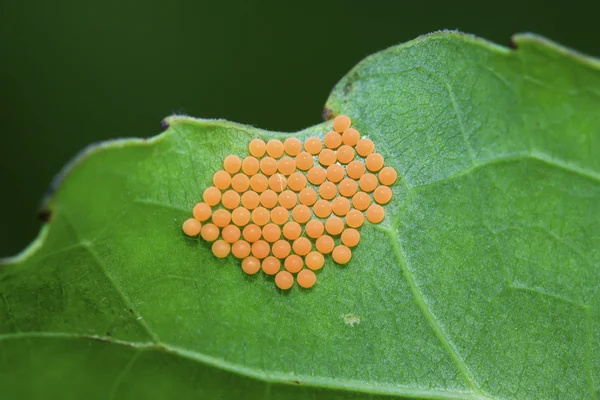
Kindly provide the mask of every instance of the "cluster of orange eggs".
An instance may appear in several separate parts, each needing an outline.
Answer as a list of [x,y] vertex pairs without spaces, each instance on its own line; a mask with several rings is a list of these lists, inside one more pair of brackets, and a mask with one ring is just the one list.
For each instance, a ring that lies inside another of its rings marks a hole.
[[390,186],[397,180],[397,172],[392,167],[385,167],[382,155],[374,152],[376,146],[370,139],[364,138],[352,127],[350,117],[341,114],[333,120],[333,130],[327,133],[322,140],[312,136],[303,143],[296,138],[289,138],[284,141],[253,139],[249,145],[249,155],[242,160],[234,154],[224,158],[223,169],[213,174],[213,185],[204,190],[202,202],[193,207],[193,217],[185,221],[182,228],[185,234],[192,237],[199,235],[212,244],[212,253],[220,259],[232,254],[242,260],[242,270],[248,274],[255,274],[261,270],[268,275],[275,275],[275,283],[282,291],[291,288],[295,279],[301,287],[310,288],[316,283],[315,270],[321,269],[325,263],[324,255],[331,253],[335,263],[345,264],[350,261],[353,247],[357,246],[360,240],[359,229],[366,219],[371,223],[380,223],[384,217],[383,205],[392,199]]

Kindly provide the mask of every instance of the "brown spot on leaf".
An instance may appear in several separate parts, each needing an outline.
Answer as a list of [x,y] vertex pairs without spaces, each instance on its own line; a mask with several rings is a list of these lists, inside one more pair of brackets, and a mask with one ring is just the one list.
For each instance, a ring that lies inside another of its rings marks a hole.
[[359,76],[357,72],[353,72],[348,78],[346,83],[343,88],[343,91],[344,95],[348,95],[353,89],[354,82],[358,80]]
[[94,340],[103,343],[111,343],[111,340],[109,338],[93,336],[94,337],[90,337]]
[[48,209],[43,209],[38,212],[38,218],[41,222],[45,223],[49,222],[52,216],[52,211]]
[[326,106],[323,110],[322,115],[322,119],[325,121],[329,120],[333,118],[333,111],[327,107]]
[[301,381],[295,379],[293,380],[287,380],[288,383],[298,385],[304,385],[305,383]]
[[162,131],[166,131],[170,126],[168,122],[167,121],[163,119],[160,124],[161,128]]

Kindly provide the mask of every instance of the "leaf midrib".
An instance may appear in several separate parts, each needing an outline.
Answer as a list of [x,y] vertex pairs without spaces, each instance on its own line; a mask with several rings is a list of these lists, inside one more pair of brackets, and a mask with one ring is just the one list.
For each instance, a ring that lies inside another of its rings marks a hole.
[[144,342],[136,342],[121,340],[106,336],[87,335],[59,332],[16,332],[18,333],[0,334],[0,342],[4,341],[24,339],[88,340],[95,341],[111,345],[128,347],[141,351],[153,351],[165,353],[197,362],[209,366],[264,382],[267,386],[266,391],[272,384],[298,385],[336,390],[353,391],[376,395],[392,395],[411,398],[436,399],[467,399],[478,400],[491,399],[487,396],[466,392],[456,392],[436,390],[416,389],[389,386],[371,385],[358,381],[288,375],[276,372],[257,371],[256,369],[243,367],[238,364],[228,362],[222,359],[209,356],[203,353],[184,349],[164,343]]

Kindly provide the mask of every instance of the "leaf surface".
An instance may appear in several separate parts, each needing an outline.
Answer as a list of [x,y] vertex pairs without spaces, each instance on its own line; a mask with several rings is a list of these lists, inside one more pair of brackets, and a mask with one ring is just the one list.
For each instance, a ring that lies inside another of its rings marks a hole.
[[[131,139],[106,143],[86,151],[68,168],[48,203],[52,218],[29,249],[0,266],[0,387],[11,398],[239,398],[258,399],[385,398],[595,398],[600,396],[600,141],[600,63],[528,34],[514,37],[518,50],[508,50],[466,35],[446,32],[425,36],[366,58],[339,82],[327,102],[326,114],[350,114],[361,134],[369,136],[400,176],[383,224],[363,226],[361,243],[348,266],[341,267],[328,260],[314,289],[280,293],[266,276],[245,277],[235,259],[216,260],[205,242],[183,237],[180,227],[227,154],[244,155],[251,138],[283,138],[287,135],[231,123],[174,116],[167,119],[170,129],[149,141]],[[332,124],[327,122],[296,133],[295,137],[323,136]]]

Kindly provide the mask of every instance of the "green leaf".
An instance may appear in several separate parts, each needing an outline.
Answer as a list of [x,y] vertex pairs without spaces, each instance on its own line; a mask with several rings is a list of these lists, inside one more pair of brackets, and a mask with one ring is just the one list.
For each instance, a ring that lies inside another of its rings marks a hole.
[[[150,140],[123,140],[102,144],[83,153],[68,169],[48,203],[51,219],[32,246],[16,258],[5,260],[0,272],[0,386],[5,398],[240,398],[255,399],[388,398],[598,398],[600,389],[600,63],[531,35],[515,36],[516,50],[506,49],[463,34],[447,32],[425,36],[366,58],[341,81],[327,102],[327,114],[347,113],[401,174],[383,224],[363,226],[361,243],[348,266],[340,267],[328,260],[313,290],[277,291],[269,277],[244,275],[235,259],[216,260],[204,242],[183,237],[180,227],[226,154],[243,154],[252,137],[281,138],[286,135],[226,122],[171,116],[168,131]],[[294,136],[323,135],[332,125],[329,121],[298,133]]]

